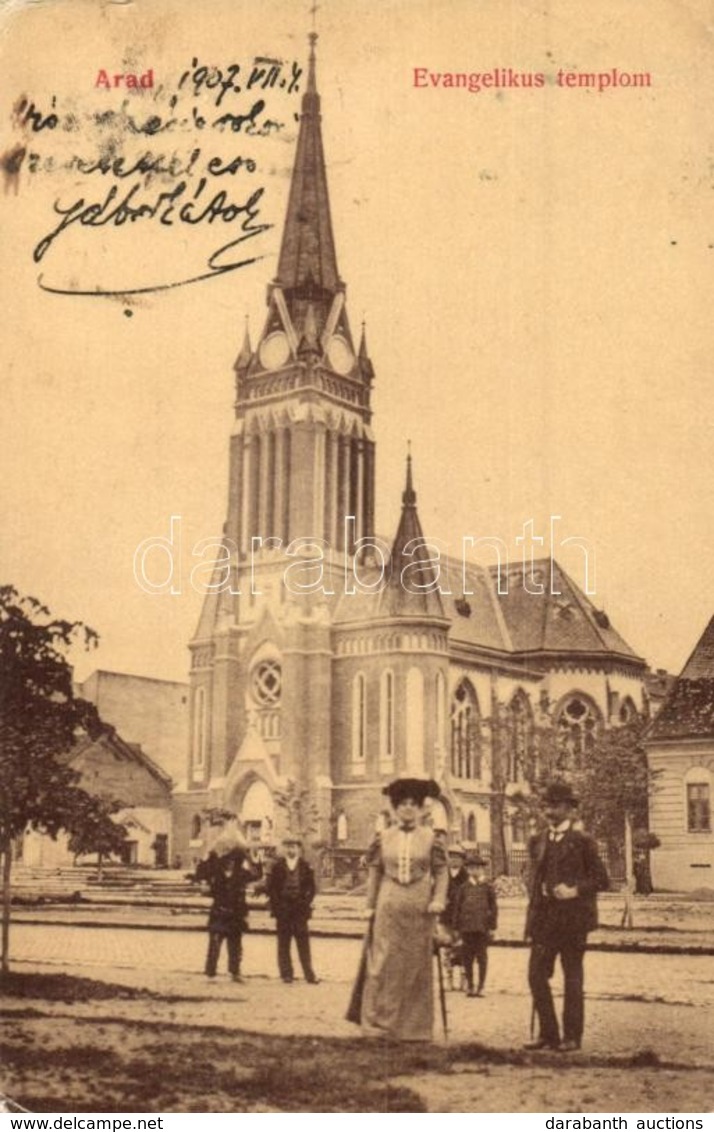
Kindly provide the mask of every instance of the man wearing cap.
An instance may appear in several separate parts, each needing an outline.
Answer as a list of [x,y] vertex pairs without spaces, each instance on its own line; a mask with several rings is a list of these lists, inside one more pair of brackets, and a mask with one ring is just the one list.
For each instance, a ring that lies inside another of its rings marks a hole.
[[301,855],[302,841],[298,835],[288,834],[283,839],[284,856],[277,860],[270,873],[266,886],[271,914],[276,921],[278,967],[281,979],[286,983],[292,983],[294,979],[291,955],[291,940],[295,938],[298,954],[306,983],[313,984],[319,983],[312,966],[310,941],[308,924],[316,891],[314,871]]
[[[556,780],[547,787],[544,797],[544,813],[549,826],[529,840],[530,896],[526,926],[526,939],[532,941],[529,968],[529,983],[539,1024],[539,1036],[525,1046],[531,1049],[549,1048],[569,1052],[580,1049],[584,1020],[583,962],[588,933],[597,926],[596,893],[609,887],[608,875],[592,838],[574,826],[573,814],[578,802],[569,785]],[[562,1042],[554,1008],[550,982],[559,955],[564,977],[564,1000]]]

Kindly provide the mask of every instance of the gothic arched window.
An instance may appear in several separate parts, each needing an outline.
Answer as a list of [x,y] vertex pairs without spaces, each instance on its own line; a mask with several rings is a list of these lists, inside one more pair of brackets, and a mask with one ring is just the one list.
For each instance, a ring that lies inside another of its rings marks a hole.
[[366,746],[367,742],[366,725],[367,721],[366,708],[366,679],[363,673],[357,673],[354,678],[352,686],[352,759],[353,767],[363,768],[366,758]]
[[618,721],[621,725],[626,726],[635,723],[638,718],[638,713],[635,705],[631,697],[627,696],[623,701],[618,714]]
[[394,673],[390,668],[382,673],[380,680],[380,761],[387,769],[394,759],[395,739],[395,712]]
[[205,769],[206,743],[206,693],[204,687],[198,687],[194,692],[193,739],[193,757],[192,764],[195,777],[200,777]]
[[451,773],[455,778],[480,779],[482,771],[480,715],[476,693],[469,680],[464,678],[456,688],[451,705],[451,746],[450,759]]
[[582,766],[588,755],[593,749],[597,740],[600,723],[600,714],[596,706],[587,696],[573,693],[564,703],[557,714],[557,739],[559,749],[564,763],[576,768]]

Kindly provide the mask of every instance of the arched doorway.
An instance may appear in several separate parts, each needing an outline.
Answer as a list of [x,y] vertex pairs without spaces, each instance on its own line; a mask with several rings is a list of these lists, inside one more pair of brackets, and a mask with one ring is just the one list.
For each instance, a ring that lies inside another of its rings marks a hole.
[[240,810],[239,817],[245,831],[245,836],[249,843],[260,843],[267,844],[272,842],[274,825],[274,802],[272,794],[266,783],[260,779],[255,779],[248,788],[244,796]]

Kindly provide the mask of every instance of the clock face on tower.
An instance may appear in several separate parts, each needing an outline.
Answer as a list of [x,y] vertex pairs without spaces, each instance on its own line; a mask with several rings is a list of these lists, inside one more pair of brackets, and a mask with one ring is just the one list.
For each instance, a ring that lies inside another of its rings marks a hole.
[[330,340],[327,347],[327,357],[332,368],[338,373],[342,375],[346,375],[352,370],[354,363],[354,354],[347,341],[341,335],[333,335]]
[[282,331],[277,331],[268,335],[262,343],[259,349],[259,356],[261,364],[268,370],[277,369],[286,364],[290,356],[290,348],[286,334]]

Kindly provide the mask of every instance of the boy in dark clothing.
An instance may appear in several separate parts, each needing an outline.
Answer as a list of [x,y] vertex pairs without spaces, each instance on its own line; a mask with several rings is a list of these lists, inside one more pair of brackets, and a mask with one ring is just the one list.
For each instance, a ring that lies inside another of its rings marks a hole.
[[[497,902],[495,892],[485,872],[486,861],[478,855],[472,854],[466,856],[467,881],[457,890],[454,907],[454,927],[463,939],[463,961],[467,984],[467,994],[471,997],[482,996],[487,972],[489,933],[497,928]],[[473,960],[477,960],[479,976],[478,988],[474,990],[473,977]]]
[[241,982],[240,968],[242,955],[242,933],[247,930],[247,905],[246,888],[248,883],[258,875],[245,850],[236,847],[220,856],[213,863],[207,880],[213,900],[208,919],[209,943],[205,968],[206,975],[211,978],[215,977],[222,943],[225,939],[228,953],[228,971],[234,981]]
[[291,955],[291,942],[294,937],[306,982],[312,984],[319,983],[312,966],[309,930],[308,924],[316,891],[314,871],[300,855],[302,841],[298,836],[288,835],[283,840],[284,856],[277,859],[270,873],[266,885],[271,914],[276,921],[278,964],[281,979],[286,983],[292,983],[294,979]]
[[465,856],[465,850],[458,843],[448,848],[448,885],[445,911],[442,915],[441,920],[450,941],[448,946],[444,946],[442,951],[447,985],[450,990],[454,990],[454,974],[460,975],[462,969],[461,962],[462,948],[454,922],[455,903],[457,894],[462,885],[468,880],[468,874],[464,864]]

